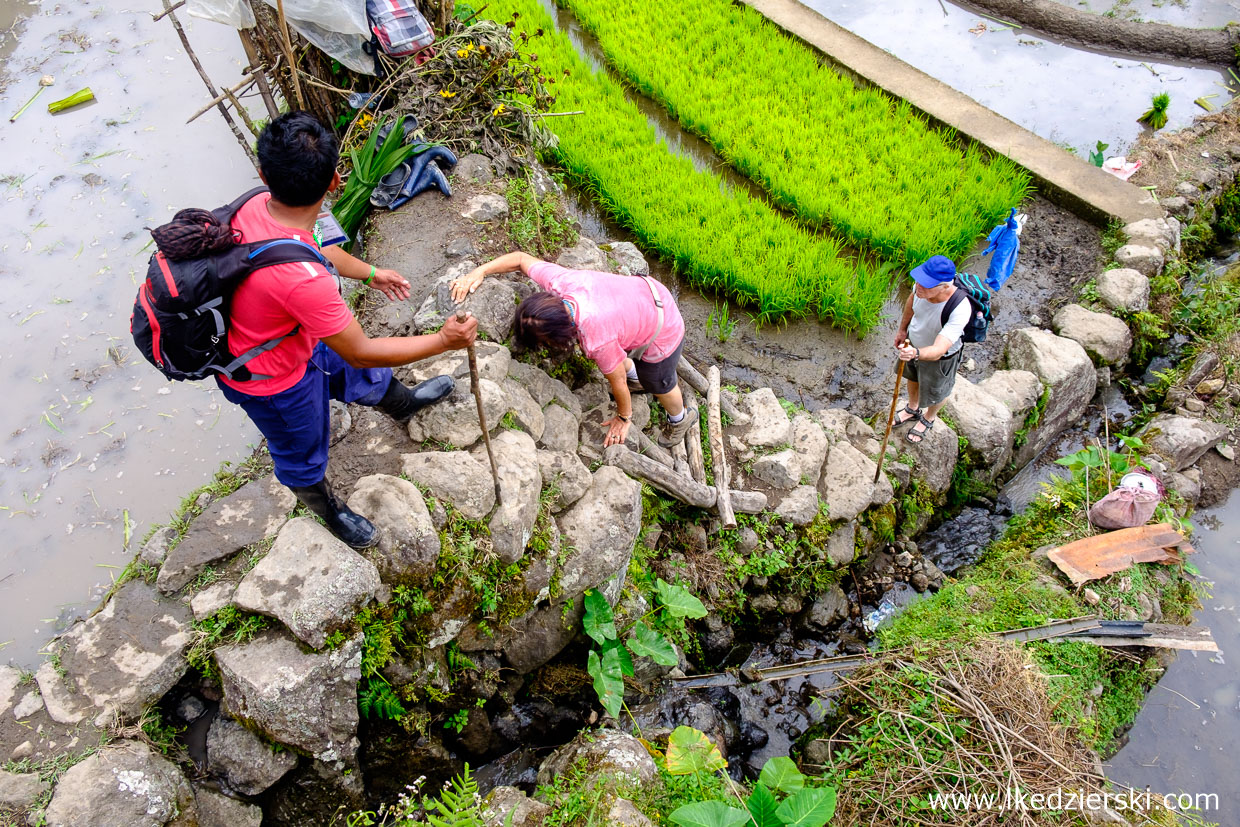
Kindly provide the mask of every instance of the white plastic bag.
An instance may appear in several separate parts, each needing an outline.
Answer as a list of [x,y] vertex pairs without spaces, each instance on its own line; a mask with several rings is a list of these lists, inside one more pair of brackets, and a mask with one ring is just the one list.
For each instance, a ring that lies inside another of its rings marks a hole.
[[[363,51],[363,47],[371,38],[364,0],[285,0],[284,9],[289,25],[314,45],[352,70],[366,74],[374,74],[374,59]],[[276,0],[264,0],[273,8],[277,7]],[[228,2],[228,0],[212,0],[212,2]]]
[[192,16],[228,25],[238,29],[255,27],[256,22],[253,12],[247,0],[187,0],[187,11]]

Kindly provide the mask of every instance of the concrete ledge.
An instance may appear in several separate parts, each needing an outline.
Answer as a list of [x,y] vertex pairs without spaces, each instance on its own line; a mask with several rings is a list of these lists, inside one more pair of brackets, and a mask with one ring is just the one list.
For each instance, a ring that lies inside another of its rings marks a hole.
[[1162,218],[1162,211],[1146,191],[1120,180],[999,115],[960,92],[905,63],[794,0],[743,0],[747,5],[790,34],[817,48],[843,69],[909,103],[931,119],[1010,159],[1029,171],[1042,195],[1100,226],[1115,218],[1125,224],[1148,218]]

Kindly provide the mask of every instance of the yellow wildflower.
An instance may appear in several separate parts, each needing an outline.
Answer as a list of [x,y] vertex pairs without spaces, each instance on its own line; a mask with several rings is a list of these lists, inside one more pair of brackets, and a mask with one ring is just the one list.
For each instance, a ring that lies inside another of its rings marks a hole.
[[470,53],[465,49],[459,49],[456,51],[456,55],[461,58],[465,57]]
[[440,90],[439,94],[441,97],[446,99],[454,97],[456,94],[455,92],[451,92],[447,90]]

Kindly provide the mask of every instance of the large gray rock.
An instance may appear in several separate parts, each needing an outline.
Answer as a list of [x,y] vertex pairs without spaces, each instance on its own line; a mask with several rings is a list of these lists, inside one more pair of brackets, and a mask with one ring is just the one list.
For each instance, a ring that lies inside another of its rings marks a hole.
[[[534,440],[530,435],[519,431],[504,430],[492,440],[492,448],[499,473],[500,487],[500,501],[489,523],[494,551],[506,565],[514,563],[523,556],[539,513],[542,478]],[[475,458],[479,463],[487,461],[485,447],[474,452]]]
[[45,793],[49,786],[47,782],[41,781],[38,773],[13,773],[0,770],[0,815],[6,811],[20,812],[25,810],[35,803],[37,799]]
[[646,276],[650,275],[650,268],[648,262],[637,247],[630,242],[609,242],[605,251],[608,259],[615,262],[614,272],[623,275],[631,275]]
[[749,418],[749,424],[745,426],[738,426],[738,435],[748,446],[758,448],[764,447],[779,448],[789,444],[791,437],[791,424],[787,414],[771,388],[762,388],[751,392],[742,397],[740,408]]
[[416,308],[407,300],[399,300],[386,303],[368,314],[367,319],[367,333],[373,337],[407,336],[413,324]]
[[831,447],[817,488],[827,505],[829,519],[851,521],[870,505],[874,490],[874,476],[876,464],[849,443],[841,441]]
[[847,618],[849,613],[849,604],[848,597],[838,585],[832,585],[821,595],[814,602],[806,614],[805,619],[806,624],[819,631],[826,631],[839,622]]
[[[49,716],[54,722],[67,725],[78,724],[86,718],[88,713],[96,712],[87,699],[69,688],[54,665],[49,661],[44,661],[37,670],[35,678],[39,688],[38,695]],[[14,711],[16,717],[23,717],[18,714],[30,696],[26,696]]]
[[542,408],[536,402],[523,385],[511,379],[505,379],[501,386],[507,396],[513,417],[517,426],[530,435],[536,442],[543,438],[546,426],[545,419]]
[[775,489],[787,492],[801,484],[801,464],[797,453],[789,448],[759,457],[753,463],[753,476]]
[[1207,451],[1229,435],[1227,427],[1221,424],[1184,416],[1161,414],[1153,419],[1139,434],[1154,453],[1161,457],[1172,471],[1179,472],[1189,468]]
[[1058,309],[1051,323],[1058,334],[1081,344],[1090,355],[1105,365],[1120,365],[1127,361],[1132,345],[1132,335],[1126,323],[1108,314],[1091,311],[1075,304],[1070,304]]
[[589,489],[593,482],[592,475],[575,453],[546,451],[540,450],[537,455],[543,487],[558,489],[559,494],[552,506],[552,511],[559,512],[576,503]]
[[190,827],[196,827],[198,823],[193,791],[179,769],[172,763],[142,743],[124,741],[106,747],[67,770],[58,783],[45,815],[46,827]]
[[941,418],[937,418],[934,425],[925,435],[920,443],[912,444],[902,439],[908,428],[900,430],[902,442],[900,450],[909,452],[914,460],[911,476],[922,484],[933,494],[943,494],[949,489],[958,459],[958,439],[956,434]]
[[1150,291],[1150,281],[1147,276],[1135,270],[1127,268],[1114,268],[1103,272],[1096,278],[1096,285],[1099,297],[1104,304],[1113,310],[1134,312],[1148,310]]
[[465,209],[461,212],[461,216],[476,222],[485,223],[507,217],[509,213],[509,204],[503,196],[496,194],[486,193],[471,197],[467,202]]
[[574,270],[605,271],[607,266],[605,255],[594,241],[581,235],[575,246],[564,250],[556,260],[557,264],[568,269]]
[[1161,219],[1145,219],[1125,225],[1123,231],[1129,243],[1141,246],[1154,246],[1161,250],[1164,254],[1179,247],[1180,236],[1179,231],[1179,222],[1174,219],[1159,218]]
[[544,424],[543,434],[539,440],[539,445],[547,450],[557,452],[575,452],[578,444],[578,436],[579,420],[568,410],[560,405],[553,402],[546,405],[542,412]]
[[618,596],[641,525],[641,486],[615,467],[603,466],[594,472],[592,487],[579,501],[557,518],[564,546],[571,550],[563,563],[560,584],[563,596],[572,599],[589,588],[600,588],[613,603]]
[[374,599],[382,583],[375,565],[339,540],[313,518],[303,517],[291,521],[282,529],[270,551],[241,581],[233,597],[234,603],[240,608],[278,618],[302,641],[317,649],[323,647],[329,633],[345,626],[362,606]]
[[261,634],[249,643],[222,647],[214,653],[224,691],[224,707],[230,715],[247,722],[273,740],[304,750],[324,763],[353,762],[359,743],[355,735],[358,723],[357,684],[360,679],[362,637],[360,633],[337,648],[319,653],[306,653],[293,637],[282,631],[271,630]]
[[[422,409],[411,418],[408,425],[410,437],[417,443],[429,439],[458,448],[467,448],[482,438],[482,431],[479,423],[476,402],[471,390],[469,381],[458,381],[452,393],[442,401]],[[480,378],[479,383],[488,428],[494,430],[511,407],[506,395],[500,385],[488,379]]]
[[80,697],[88,700],[95,708],[91,713],[99,726],[106,725],[114,715],[132,719],[138,717],[145,707],[160,698],[176,684],[188,669],[184,654],[194,639],[189,608],[183,602],[162,598],[154,588],[136,579],[123,585],[101,611],[70,629],[57,644],[66,682]]
[[607,823],[616,827],[653,827],[652,822],[629,800],[622,798],[616,798],[608,812]]
[[478,319],[478,329],[480,334],[493,342],[505,342],[512,333],[517,302],[517,294],[512,284],[500,278],[487,278],[458,305],[451,297],[451,283],[476,267],[476,263],[470,259],[451,264],[434,283],[428,295],[412,318],[413,329],[421,333],[440,329],[449,317],[460,312],[468,312]]
[[244,795],[259,795],[273,785],[297,764],[297,756],[289,751],[277,752],[250,730],[224,716],[218,716],[211,722],[207,737],[207,768],[211,774],[219,778],[233,790]]
[[1015,421],[1009,408],[1005,404],[963,377],[958,377],[952,392],[944,406],[944,413],[950,417],[969,444],[969,449],[987,472],[988,477],[992,478],[1006,466],[1011,456],[1013,437],[1018,425]]
[[1035,374],[1024,370],[999,370],[977,383],[978,388],[1002,402],[1007,406],[1018,426],[1023,423],[1025,417],[1036,405],[1042,394],[1042,383]]
[[225,580],[221,580],[198,591],[190,600],[190,607],[195,620],[203,620],[228,605],[232,603],[232,597],[236,589],[237,583]]
[[1018,466],[1026,463],[1067,427],[1080,419],[1094,394],[1097,380],[1095,368],[1084,348],[1078,343],[1038,328],[1022,328],[1008,334],[1006,353],[1008,368],[1032,372],[1047,389],[1047,402],[1038,423],[1028,435],[1026,443],[1016,452],[1015,461]]
[[[433,357],[415,362],[397,371],[402,380],[413,385],[440,375],[449,375],[458,380],[456,385],[465,387],[466,392],[470,392],[469,383],[470,375],[467,350],[455,350],[442,353]],[[511,354],[507,347],[496,343],[480,341],[475,344],[476,359],[480,378],[500,383],[504,380],[512,363]]]
[[575,420],[580,421],[583,411],[581,403],[568,386],[561,381],[550,376],[536,367],[512,359],[507,368],[508,376],[522,384],[540,406],[544,408],[554,400],[572,414]]
[[16,702],[19,696],[19,688],[22,684],[23,675],[19,668],[9,665],[0,665],[0,716],[6,714]]
[[245,485],[235,492],[211,504],[191,525],[182,541],[168,553],[158,576],[157,585],[166,595],[175,592],[187,585],[209,564],[230,556],[248,546],[275,535],[288,519],[288,514],[296,504],[296,499],[290,490],[278,482],[272,474]]
[[776,508],[775,513],[780,517],[798,526],[806,525],[812,521],[819,511],[818,489],[812,485],[803,485],[795,488],[784,497]]
[[487,827],[531,827],[542,824],[544,819],[551,811],[551,807],[526,795],[522,790],[511,786],[499,786],[490,791],[486,799]]
[[847,522],[837,526],[827,539],[825,552],[832,567],[837,568],[851,564],[856,556],[856,522]]
[[791,420],[791,445],[797,456],[799,476],[811,485],[820,477],[822,467],[827,455],[829,444],[828,438],[823,428],[813,416],[807,413],[798,413]]
[[1133,269],[1149,277],[1157,276],[1164,264],[1164,256],[1157,246],[1146,246],[1134,244],[1126,244],[1115,251],[1114,259],[1123,268]]
[[379,530],[379,543],[369,554],[384,581],[392,584],[421,585],[426,583],[434,572],[440,551],[440,541],[420,490],[408,480],[386,475],[372,475],[360,479],[348,501],[348,506],[371,521]]
[[214,790],[204,787],[198,787],[195,792],[198,815],[198,827],[261,827],[263,814],[261,807],[232,798]]
[[658,771],[649,753],[637,738],[612,729],[581,732],[575,739],[551,754],[539,768],[538,785],[550,784],[576,767],[586,767],[582,781],[589,787],[594,780],[610,785],[650,785],[658,778]]
[[467,452],[452,451],[448,452],[427,452],[402,455],[402,471],[409,479],[428,490],[431,495],[452,505],[468,520],[478,520],[487,516],[495,506],[495,487],[488,460],[480,462]]
[[143,546],[139,558],[141,562],[154,568],[159,568],[164,562],[171,547],[180,535],[176,528],[169,526],[156,530]]

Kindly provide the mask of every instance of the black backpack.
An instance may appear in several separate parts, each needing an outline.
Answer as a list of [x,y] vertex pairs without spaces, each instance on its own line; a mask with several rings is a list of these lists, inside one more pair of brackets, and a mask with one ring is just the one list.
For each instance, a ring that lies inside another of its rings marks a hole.
[[[159,248],[149,261],[147,279],[139,288],[131,318],[131,334],[140,353],[170,380],[198,380],[217,373],[236,381],[249,381],[271,377],[252,373],[245,364],[298,332],[299,325],[284,335],[256,346],[235,358],[228,347],[228,320],[231,297],[238,285],[255,270],[273,265],[301,262],[317,263],[333,270],[315,246],[288,237],[238,244],[238,233],[230,228],[233,216],[248,201],[268,188],[259,186],[215,211],[183,210],[174,221],[151,232]],[[203,254],[187,257],[185,250],[193,247]],[[177,234],[176,245],[168,241],[171,231]]]
[[994,293],[982,279],[975,275],[961,272],[957,274],[953,282],[957,289],[945,303],[941,315],[941,325],[945,326],[951,314],[962,301],[968,300],[971,306],[971,316],[962,333],[961,341],[965,343],[984,342],[987,336],[989,325],[993,318],[992,300]]

